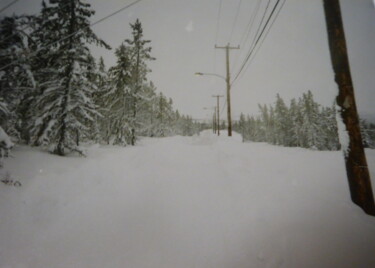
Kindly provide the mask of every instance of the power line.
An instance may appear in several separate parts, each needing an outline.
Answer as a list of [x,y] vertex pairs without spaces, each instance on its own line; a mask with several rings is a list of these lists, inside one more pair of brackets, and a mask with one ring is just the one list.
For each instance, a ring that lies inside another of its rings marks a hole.
[[[220,0],[219,4],[217,20],[215,36],[215,45],[217,42],[218,36],[220,25],[220,21],[222,5],[222,0]],[[213,71],[215,74],[216,70],[216,49],[214,52],[214,58]]]
[[[241,40],[239,43],[239,44],[241,47],[245,47],[245,43],[246,44],[252,30],[254,24],[255,18],[256,18],[259,11],[261,0],[258,0],[257,4],[256,2],[256,6],[251,15],[249,19],[249,21],[242,36]],[[235,60],[231,67],[232,69],[236,67],[239,58],[239,54],[237,54],[235,58]]]
[[[143,0],[137,0],[121,8],[99,20],[93,23],[86,27],[90,27],[102,22],[107,19],[132,6]],[[62,41],[75,35],[81,31],[83,30],[81,29],[74,32],[62,38],[43,47],[38,48],[37,50],[30,54],[30,56],[32,56],[39,52],[43,49],[46,49]],[[1,68],[0,71],[1,71],[12,65],[18,61],[19,60],[16,60],[12,62]]]
[[0,9],[0,13],[4,11],[13,5],[20,0],[15,0],[13,1],[7,5]]
[[[232,84],[236,81],[241,73],[248,62],[250,58],[253,54],[256,47],[264,33],[264,32],[270,21],[276,9],[280,2],[280,0],[277,0],[277,1],[270,14],[260,33],[256,39],[256,40],[254,43],[254,44],[250,50],[241,67],[235,78],[232,82]],[[284,0],[283,4],[285,3],[286,0]],[[272,22],[272,25],[269,27],[271,28],[273,24]],[[281,11],[282,6],[284,6],[282,5],[280,9]],[[268,31],[266,35],[267,35],[269,31]],[[277,15],[279,14],[278,12]]]
[[253,55],[249,61],[249,62],[246,67],[244,72],[243,73],[243,74],[246,73],[247,70],[251,64],[251,63],[254,59],[259,51],[263,43],[271,29],[278,16],[286,1],[287,0],[284,0],[282,3],[280,8],[277,12],[272,22],[271,23],[269,28],[268,28],[264,37],[260,42],[260,44],[256,49]]
[[[262,36],[264,31],[268,24],[271,17],[272,17],[273,13],[279,2],[279,0],[277,0],[277,1],[267,20],[265,24],[264,25],[263,22],[268,9],[269,8],[270,0],[269,0],[267,4],[266,8],[264,12],[260,23],[257,30],[246,57],[244,61],[243,61],[240,69],[232,83],[233,84],[240,74],[252,55],[259,41]],[[263,24],[263,28],[261,31],[262,25]],[[260,35],[259,33],[260,31]]]
[[236,26],[239,14],[242,1],[243,0],[240,0],[237,6],[236,14],[235,17],[231,31],[231,33],[229,39],[229,43],[231,43],[232,38],[235,27]]
[[253,39],[250,46],[249,51],[251,51],[254,47],[254,45],[261,28],[262,28],[263,22],[267,13],[268,9],[270,5],[271,0],[268,0],[265,10],[263,14],[260,22],[257,29]]
[[225,99],[223,106],[220,112],[220,114],[224,114],[223,113],[227,104],[227,99]]
[[220,24],[221,11],[222,5],[222,0],[220,0],[219,5],[217,20],[216,28],[215,39],[215,43],[217,43],[218,35]]
[[[262,17],[258,26],[255,35],[254,33],[253,42],[252,40],[251,44],[249,48],[249,50],[250,52],[251,51],[254,45],[254,43],[262,26],[263,22],[268,10],[271,0],[268,0],[266,7],[263,13]],[[249,31],[247,37],[248,37],[250,33]],[[248,51],[247,56],[248,54],[249,53]]]
[[99,23],[100,23],[105,20],[125,10],[126,9],[127,9],[141,1],[143,0],[137,0],[125,6],[114,12],[95,22],[90,25],[90,26],[94,26]]

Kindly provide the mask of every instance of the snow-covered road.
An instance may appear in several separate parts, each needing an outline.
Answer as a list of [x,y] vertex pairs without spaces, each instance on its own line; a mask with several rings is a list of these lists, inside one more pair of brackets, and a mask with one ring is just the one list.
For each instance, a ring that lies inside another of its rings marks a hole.
[[[278,267],[297,268],[352,267],[375,268],[375,218],[368,217],[350,201],[342,156],[340,152],[321,152],[295,148],[283,148],[260,143],[242,143],[238,134],[231,138],[214,136],[211,132],[207,131],[196,137],[180,137],[144,139],[136,147],[90,147],[87,159],[74,156],[63,158],[26,147],[17,147],[13,153],[15,158],[7,159],[0,173],[3,178],[7,172],[22,183],[22,187],[0,186],[0,268],[6,268],[120,268],[225,268]],[[375,150],[367,150],[368,161],[372,170],[373,186],[375,175]]]

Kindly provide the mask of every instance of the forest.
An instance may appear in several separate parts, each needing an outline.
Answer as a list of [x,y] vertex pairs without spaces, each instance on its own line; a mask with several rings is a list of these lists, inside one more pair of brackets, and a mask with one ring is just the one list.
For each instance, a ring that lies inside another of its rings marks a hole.
[[[137,18],[130,26],[131,33],[114,51],[117,61],[114,66],[106,67],[103,58],[95,59],[90,50],[90,46],[95,45],[109,49],[113,49],[93,32],[90,18],[94,13],[89,4],[79,1],[52,1],[47,2],[43,1],[40,13],[35,15],[15,15],[2,18],[0,22],[0,121],[1,133],[7,133],[15,142],[34,146],[41,146],[58,155],[76,152],[83,155],[81,143],[100,143],[116,145],[135,145],[139,136],[158,137],[177,135],[193,135],[208,127],[205,123],[196,123],[190,116],[182,115],[173,106],[173,101],[158,90],[154,83],[146,77],[151,71],[149,63],[155,59],[152,54],[151,40],[144,39],[142,23]],[[308,148],[320,150],[340,150],[337,132],[335,106],[323,107],[314,101],[313,94],[309,91],[297,100],[292,98],[289,107],[278,94],[274,105],[259,105],[260,112],[259,116],[246,116],[242,113],[239,121],[235,123],[234,129],[242,135],[244,141],[266,142],[277,145]],[[375,148],[375,126],[360,119],[364,146],[371,148]]]
[[[316,102],[311,91],[309,91],[297,99],[293,98],[288,106],[279,94],[276,96],[276,100],[273,105],[259,105],[260,114],[257,116],[247,116],[241,114],[240,119],[234,124],[234,129],[242,135],[243,141],[266,142],[271,144],[289,147],[297,147],[308,148],[318,150],[340,150],[340,144],[338,136],[336,118],[337,114],[335,104],[330,107],[324,107]],[[375,125],[360,118],[361,133],[364,147],[369,148],[375,148]]]
[[147,79],[147,74],[151,71],[147,64],[155,59],[152,55],[151,41],[144,39],[142,24],[137,18],[131,25],[131,34],[114,50],[117,60],[116,65],[106,68],[103,58],[95,59],[89,49],[90,44],[112,49],[109,45],[92,31],[90,18],[94,13],[89,4],[79,1],[51,1],[47,3],[43,1],[40,13],[36,15],[15,15],[2,18],[0,22],[0,109],[0,127],[18,143],[44,147],[54,154],[64,155],[70,152],[84,153],[79,145],[89,142],[123,145],[134,145],[139,136],[156,137],[174,135],[193,135],[201,127],[188,116],[182,115],[173,107],[173,101],[159,92],[153,82]]

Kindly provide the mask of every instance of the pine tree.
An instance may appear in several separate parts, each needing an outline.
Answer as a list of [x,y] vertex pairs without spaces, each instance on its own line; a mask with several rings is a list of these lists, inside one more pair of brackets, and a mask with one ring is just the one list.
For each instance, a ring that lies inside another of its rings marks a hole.
[[150,53],[152,48],[146,45],[152,41],[143,39],[143,31],[141,23],[138,18],[134,24],[130,24],[132,31],[132,39],[126,39],[125,42],[129,48],[130,54],[130,58],[132,62],[130,87],[132,119],[129,123],[131,127],[131,144],[134,145],[136,141],[136,133],[139,126],[136,120],[138,108],[139,95],[142,86],[146,78],[147,73],[151,71],[147,68],[147,61],[154,60]]
[[109,48],[106,44],[95,35],[91,29],[89,19],[95,12],[90,9],[90,5],[78,0],[50,0],[48,5],[43,2],[39,31],[43,47],[40,51],[45,53],[40,62],[40,73],[48,74],[42,81],[40,91],[35,103],[36,111],[35,117],[34,138],[37,143],[53,145],[52,152],[59,155],[64,155],[71,150],[83,154],[78,145],[79,137],[89,135],[90,125],[95,123],[95,115],[99,115],[93,100],[93,94],[96,86],[90,78],[90,52],[87,45],[92,43]]
[[336,118],[336,111],[335,106],[334,104],[331,108],[327,107],[322,108],[319,118],[320,124],[320,128],[319,133],[321,142],[318,149],[323,150],[339,150],[340,148],[340,144],[338,138],[338,134]]
[[131,100],[132,96],[130,92],[131,72],[132,64],[128,47],[122,44],[116,49],[115,54],[117,58],[117,64],[109,69],[108,75],[109,81],[109,91],[104,94],[105,102],[105,106],[108,109],[105,114],[105,117],[109,119],[108,128],[108,141],[113,137],[113,144],[125,145],[131,143],[131,127],[132,113]]
[[107,106],[107,99],[105,96],[109,88],[109,82],[108,73],[104,61],[102,57],[99,58],[97,73],[95,78],[97,90],[94,94],[93,99],[94,97],[94,102],[98,108],[99,113],[103,116],[97,118],[99,130],[99,140],[96,142],[105,141],[108,145],[110,142],[110,112]]
[[375,131],[374,126],[372,129],[371,126],[366,120],[362,119],[360,119],[361,134],[363,142],[363,146],[366,148],[374,148],[375,146],[375,140],[373,137],[375,133],[372,133]]
[[277,94],[276,99],[275,107],[274,111],[275,115],[275,132],[276,144],[287,146],[291,146],[292,142],[291,140],[292,138],[292,133],[291,131],[292,127],[292,123],[290,117],[289,110],[284,101],[280,96],[281,95]]
[[291,127],[291,145],[289,146],[295,146],[302,147],[303,145],[302,130],[301,128],[303,120],[300,107],[299,106],[296,100],[296,99],[293,98],[290,103],[290,118],[292,126]]
[[302,146],[308,148],[313,148],[317,149],[319,147],[318,143],[320,143],[319,138],[319,108],[318,104],[314,102],[312,93],[313,92],[309,91],[303,94],[302,99],[300,99],[300,106],[303,120],[301,130],[303,137],[303,142]]
[[138,126],[138,135],[148,136],[150,137],[154,136],[154,131],[156,126],[155,113],[157,105],[157,100],[158,98],[156,92],[156,88],[152,81],[144,85],[140,89],[140,93],[137,95],[139,96],[137,108],[137,114],[136,118]]
[[[26,119],[26,115],[29,108],[29,98],[34,93],[36,84],[32,68],[32,57],[35,47],[34,42],[30,35],[33,30],[35,16],[15,16],[5,17],[0,21],[0,34],[1,38],[0,43],[0,101],[4,103],[8,112],[6,117],[3,117],[0,123],[10,135],[19,139],[27,137],[24,126]],[[25,25],[29,26],[25,30]]]
[[[246,122],[241,116],[240,124],[236,124],[237,130],[242,133],[244,140],[258,141],[263,141],[274,144],[286,146],[296,146],[321,150],[338,150],[340,146],[338,141],[337,128],[335,117],[335,110],[334,106],[330,108],[326,107],[320,108],[319,104],[314,101],[312,93],[309,91],[302,96],[297,103],[296,99],[292,99],[290,103],[290,107],[286,106],[281,97],[277,94],[276,99],[275,106],[259,105],[260,115],[256,117],[247,117]],[[363,129],[367,129],[365,123]]]
[[238,121],[238,127],[237,125],[237,124],[235,124],[234,129],[235,131],[237,128],[239,129],[239,133],[240,133],[242,137],[242,139],[243,143],[246,139],[247,140],[246,122],[245,116],[242,112],[240,115],[239,123]]

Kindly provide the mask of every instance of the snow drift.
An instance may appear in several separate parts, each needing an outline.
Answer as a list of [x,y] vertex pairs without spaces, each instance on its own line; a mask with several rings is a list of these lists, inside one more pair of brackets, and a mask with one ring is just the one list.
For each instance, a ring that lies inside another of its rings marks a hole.
[[[244,267],[312,267],[375,267],[375,219],[366,215],[350,201],[342,153],[313,151],[297,148],[283,148],[260,143],[241,143],[241,137],[214,136],[209,132],[203,132],[200,136],[145,139],[136,147],[114,147],[98,146],[89,148],[87,158],[54,156],[28,147],[19,147],[14,150],[15,158],[7,159],[1,177],[7,172],[12,178],[22,182],[22,187],[0,186],[0,267],[60,268],[75,267],[103,268],[132,267],[139,268]],[[375,177],[375,150],[367,150],[372,178]]]

